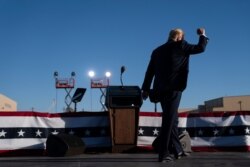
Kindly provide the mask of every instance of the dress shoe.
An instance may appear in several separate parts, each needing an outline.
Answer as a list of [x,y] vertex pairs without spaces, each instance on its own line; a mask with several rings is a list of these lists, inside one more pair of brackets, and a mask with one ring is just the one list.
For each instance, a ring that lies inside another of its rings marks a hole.
[[172,157],[169,155],[167,156],[161,157],[160,156],[158,161],[164,163],[169,162],[173,162],[174,161]]
[[186,157],[190,155],[189,153],[185,152],[181,152],[175,155],[176,160],[177,159],[181,159],[182,157]]

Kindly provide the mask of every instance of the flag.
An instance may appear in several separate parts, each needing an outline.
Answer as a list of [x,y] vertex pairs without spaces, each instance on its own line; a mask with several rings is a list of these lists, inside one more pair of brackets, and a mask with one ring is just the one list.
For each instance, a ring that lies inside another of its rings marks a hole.
[[[0,112],[0,155],[12,152],[19,152],[23,150],[26,153],[38,150],[44,151],[46,148],[46,143],[47,137],[51,134],[57,134],[64,133],[80,137],[84,142],[87,148],[110,148],[112,145],[111,139],[109,115],[108,112],[87,112],[65,113],[59,113],[55,114],[35,112]],[[179,114],[179,122],[178,126],[180,131],[188,132],[191,139],[192,151],[250,151],[250,111],[238,111],[236,112],[218,112],[196,113],[183,113]],[[137,146],[141,148],[148,148],[152,149],[151,145],[154,139],[159,135],[161,124],[161,113],[149,112],[139,112],[139,120]]]
[[[191,144],[193,151],[250,151],[250,111],[239,111],[237,112],[217,112],[195,113],[183,113],[179,114],[179,122],[178,127],[180,132],[184,131],[188,132],[191,138]],[[138,147],[150,148],[153,141],[160,132],[161,120],[161,113],[153,113],[142,112],[140,115],[140,119],[138,133]]]
[[77,136],[81,138],[84,142],[87,148],[111,147],[110,129],[108,116],[108,112],[93,112],[71,113],[51,114],[47,113],[31,112],[0,112],[0,152],[7,152],[17,150],[28,150],[32,149],[45,150],[47,137],[51,134],[57,134],[64,133]]

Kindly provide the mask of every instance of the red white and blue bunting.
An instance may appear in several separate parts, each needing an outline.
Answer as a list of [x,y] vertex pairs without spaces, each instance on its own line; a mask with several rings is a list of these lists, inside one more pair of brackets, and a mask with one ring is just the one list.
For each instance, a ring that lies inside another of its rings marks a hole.
[[[191,138],[191,146],[194,151],[250,151],[250,111],[240,111],[238,112],[216,112],[193,114],[195,113],[186,114],[188,113],[179,114],[179,122],[178,126],[180,131],[187,131]],[[161,121],[161,117],[159,113],[141,113],[140,116],[139,128],[138,137],[138,146],[143,147],[151,147],[151,144],[160,131]]]
[[[111,139],[108,112],[84,112],[70,113],[54,114],[34,112],[0,112],[0,154],[12,151],[21,150],[45,150],[46,146],[45,145],[48,135],[53,134],[65,133],[75,135],[81,137],[87,148],[94,148],[111,147]],[[191,144],[193,151],[250,151],[250,111],[240,111],[236,112],[216,112],[193,114],[183,113],[179,115],[179,130],[188,132],[191,138]],[[151,144],[160,131],[161,121],[161,114],[152,112],[140,112],[139,118],[138,137],[137,146],[141,148],[151,148]]]

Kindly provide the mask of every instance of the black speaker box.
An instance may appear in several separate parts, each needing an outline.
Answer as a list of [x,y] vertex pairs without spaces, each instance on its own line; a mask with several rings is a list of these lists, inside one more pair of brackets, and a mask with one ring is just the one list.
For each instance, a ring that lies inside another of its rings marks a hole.
[[105,104],[107,108],[130,108],[137,107],[139,108],[142,104],[141,91],[139,87],[137,86],[108,86],[106,90],[106,95]]
[[73,135],[65,134],[61,133],[63,134],[53,135],[49,135],[46,141],[46,149],[48,156],[55,157],[57,157],[70,156],[84,153],[85,149],[85,145],[81,138],[78,137]]
[[190,153],[191,152],[192,152],[191,144],[191,140],[190,136],[188,132],[181,132],[183,133],[179,135],[179,138],[183,148],[184,152]]
[[[179,135],[179,139],[182,146],[184,152],[189,153],[193,152],[192,151],[191,144],[191,139],[188,132],[183,132]],[[159,145],[160,141],[160,140],[159,136],[157,137],[156,137],[152,144],[152,146],[155,152],[159,152],[160,144]],[[172,149],[171,151],[173,151]]]

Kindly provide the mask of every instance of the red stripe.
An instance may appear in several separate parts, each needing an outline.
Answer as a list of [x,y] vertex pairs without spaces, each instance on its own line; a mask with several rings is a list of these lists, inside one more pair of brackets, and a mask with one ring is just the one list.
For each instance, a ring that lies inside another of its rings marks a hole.
[[20,150],[0,150],[0,155],[3,156],[9,156],[7,157],[12,156],[39,156],[44,155],[42,156],[46,155],[46,150],[42,149],[22,149]]
[[141,112],[140,111],[139,116],[143,116],[154,117],[161,117],[161,113],[157,112]]
[[[46,150],[42,149],[22,149],[20,150],[0,150],[0,155],[3,156],[47,156]],[[250,146],[239,146],[235,147],[192,147],[192,151],[197,152],[233,152],[242,152],[242,151],[246,152],[250,151]],[[153,151],[153,148],[150,146],[137,146],[137,151],[142,151],[144,152]],[[100,148],[91,148],[94,150],[98,150]],[[105,148],[105,149],[109,150],[111,148]],[[87,150],[86,152],[88,152]]]
[[228,151],[232,152],[233,151],[237,152],[246,151],[244,152],[250,151],[250,146],[239,146],[233,147],[227,146],[229,147],[192,147],[192,150],[196,152],[220,152],[220,151],[224,152]]
[[[207,147],[203,146],[205,147],[192,147],[192,151],[197,152],[227,152],[225,151],[233,152],[231,151],[235,152],[239,152],[242,151],[246,152],[250,151],[250,146],[244,146],[228,147],[230,146],[226,147]],[[144,151],[142,150],[149,151],[153,151],[153,150],[152,146],[137,146],[139,150]]]
[[[233,112],[208,112],[192,113],[185,112],[183,113],[179,113],[179,117],[222,117],[237,116],[239,115],[246,116],[250,115],[250,111],[235,111]],[[141,116],[156,117],[160,117],[161,115],[161,113],[159,112],[140,112],[139,116],[140,115]]]
[[[51,113],[39,112],[23,111],[20,111],[16,112],[0,112],[0,116],[30,116],[49,117],[66,117],[85,116],[108,116],[108,112],[80,112],[62,113]],[[179,113],[179,117],[222,117],[235,116],[239,115],[246,116],[250,115],[250,111],[236,111],[234,112],[210,112],[192,113]],[[161,117],[161,112],[140,112],[139,115],[142,116],[146,116],[151,117],[149,116],[157,117]]]
[[206,112],[194,113],[190,113],[189,112],[188,117],[225,117],[234,116],[243,115],[245,116],[250,115],[250,111],[238,111],[230,112],[226,112],[222,111],[224,112]]
[[[162,114],[159,112],[141,112],[140,111],[139,116],[150,117],[161,117]],[[188,117],[189,113],[183,112],[184,113],[179,113],[178,116],[181,117]]]
[[[140,112],[139,115],[140,116],[155,117],[161,117],[162,113],[161,115],[161,112]],[[179,113],[179,117],[186,117],[190,114],[189,113],[183,112],[184,113]]]
[[[47,151],[44,149],[21,149],[17,150],[0,150],[0,155],[1,157],[8,156],[8,157],[15,156],[48,156]],[[89,153],[98,152],[109,152],[111,151],[111,147],[100,147],[102,148],[96,147],[92,147],[94,148],[86,148],[84,152],[88,153],[89,151]]]
[[23,111],[20,111],[16,112],[0,112],[0,116],[2,117],[6,116],[10,116],[23,117],[23,116],[28,117],[35,117],[33,116],[44,117],[54,118],[59,117],[80,117],[97,116],[108,116],[108,112],[79,112],[63,113],[46,113],[36,112],[32,112],[28,111],[28,112]]

